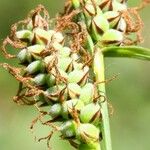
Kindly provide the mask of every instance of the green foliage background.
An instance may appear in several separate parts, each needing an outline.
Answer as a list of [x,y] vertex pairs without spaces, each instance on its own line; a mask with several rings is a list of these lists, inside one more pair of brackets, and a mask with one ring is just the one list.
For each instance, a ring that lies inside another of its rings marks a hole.
[[[113,58],[106,58],[106,72],[107,78],[111,77],[116,74],[120,73],[118,78],[107,85],[107,91],[109,102],[113,107],[114,111],[110,121],[111,127],[113,147],[114,150],[150,150],[150,145],[149,141],[150,137],[150,131],[149,127],[150,121],[150,62],[147,62],[133,59]],[[33,118],[36,117],[36,111],[31,107],[22,106],[18,106],[12,102],[12,96],[14,96],[16,92],[18,84],[17,83],[12,76],[9,75],[4,69],[0,68],[0,150],[19,150],[17,149],[25,150],[47,150],[45,141],[40,143],[34,141],[34,137],[29,130],[30,123]],[[1,41],[6,37],[9,32],[10,26],[12,24],[19,20],[24,18],[29,11],[34,8],[40,3],[46,6],[49,11],[51,16],[53,17],[55,13],[62,10],[64,2],[64,0],[5,0],[6,1],[0,0],[0,37]],[[143,34],[145,41],[142,45],[150,48],[150,19],[149,21],[150,6],[141,11],[141,15],[145,24]],[[66,143],[59,140],[60,139],[56,134],[56,137],[52,138],[51,144],[54,150],[72,150]],[[43,128],[38,124],[35,130],[36,135],[39,137],[47,135],[50,129],[45,127]],[[133,0],[129,2],[129,6],[134,6],[138,4],[139,0]],[[0,62],[6,61],[0,53]]]

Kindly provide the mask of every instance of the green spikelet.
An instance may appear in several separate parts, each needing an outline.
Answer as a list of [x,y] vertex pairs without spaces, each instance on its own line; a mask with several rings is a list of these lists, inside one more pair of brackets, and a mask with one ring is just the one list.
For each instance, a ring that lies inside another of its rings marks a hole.
[[101,124],[100,123],[100,117],[101,113],[99,104],[91,103],[89,104],[84,107],[83,108],[80,113],[80,116],[81,122],[86,123],[91,123],[95,125]]

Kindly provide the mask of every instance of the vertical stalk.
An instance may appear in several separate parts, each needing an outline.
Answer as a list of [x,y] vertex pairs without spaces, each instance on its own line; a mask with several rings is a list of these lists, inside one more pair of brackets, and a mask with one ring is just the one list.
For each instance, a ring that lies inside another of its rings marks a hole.
[[[103,138],[101,144],[101,146],[102,150],[112,150],[111,141],[110,130],[109,119],[109,115],[107,101],[103,101],[105,102],[101,103],[101,107],[102,107],[101,111],[102,115],[102,134]],[[94,71],[96,78],[97,82],[101,82],[105,80],[105,76],[104,63],[104,57],[100,49],[96,49],[94,60]],[[105,83],[100,83],[98,87],[100,92],[103,93],[104,96],[106,96]],[[101,101],[105,100],[104,99],[104,97],[101,97]]]
[[[94,50],[94,44],[92,39],[89,33],[87,39],[88,51],[91,52],[93,56],[93,52],[94,54],[94,71],[96,78],[97,82],[101,82],[105,80],[104,62],[104,57],[100,49],[96,49],[95,53]],[[101,110],[102,112],[102,126],[101,131],[102,129],[102,134],[103,138],[101,143],[99,143],[100,146],[102,150],[112,150],[111,141],[110,130],[109,119],[109,115],[107,101],[104,101],[104,102],[100,104],[102,108]],[[104,96],[106,96],[105,83],[103,83],[99,84],[99,88],[98,86],[100,92],[103,93]],[[73,5],[75,9],[79,9],[80,7],[80,1],[78,0],[71,0]],[[86,21],[82,12],[81,14],[80,12],[80,16],[85,25],[86,25]],[[92,149],[85,147],[87,148],[82,148],[79,150],[99,150],[96,148]],[[104,100],[104,97],[103,97],[99,100],[102,101]]]

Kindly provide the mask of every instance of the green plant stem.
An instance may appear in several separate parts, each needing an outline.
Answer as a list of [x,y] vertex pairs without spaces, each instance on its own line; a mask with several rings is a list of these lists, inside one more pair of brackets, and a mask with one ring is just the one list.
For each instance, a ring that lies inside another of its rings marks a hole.
[[[94,50],[94,44],[90,35],[88,35],[87,40],[88,49],[92,54],[93,55],[94,53],[94,71],[96,76],[96,80],[99,82],[103,81],[105,80],[104,63],[104,57],[100,49],[97,49],[95,53]],[[101,103],[102,111],[102,133],[103,139],[101,143],[100,144],[101,149],[104,150],[112,150],[111,141],[110,131],[109,118],[108,108],[107,101],[104,101],[105,102]],[[99,84],[99,91],[103,93],[105,97],[106,92],[105,89],[105,83],[101,84]],[[72,3],[75,9],[79,9],[80,5],[80,4],[79,0],[72,0]],[[86,21],[84,16],[81,12],[80,14],[81,18],[84,23],[85,25],[86,23]],[[95,146],[95,149],[92,149],[92,150],[98,150]],[[83,149],[81,148],[80,150],[85,150],[83,147]],[[87,150],[91,150],[87,148],[85,149]],[[101,99],[103,102],[103,98],[101,98]]]
[[[102,110],[101,108],[102,118],[102,133],[103,139],[101,143],[101,146],[102,150],[112,150],[111,141],[110,131],[109,118],[108,106],[107,101],[104,101],[104,99],[105,96],[106,97],[105,83],[100,83],[98,87],[100,92],[101,92],[101,95],[102,93],[104,97],[103,96],[102,98],[101,96],[100,102],[103,101],[105,102],[101,103],[100,103]],[[101,82],[105,81],[105,74],[104,61],[104,57],[100,49],[98,49],[100,48],[96,49],[95,53],[94,62],[94,71],[96,78],[97,82]]]

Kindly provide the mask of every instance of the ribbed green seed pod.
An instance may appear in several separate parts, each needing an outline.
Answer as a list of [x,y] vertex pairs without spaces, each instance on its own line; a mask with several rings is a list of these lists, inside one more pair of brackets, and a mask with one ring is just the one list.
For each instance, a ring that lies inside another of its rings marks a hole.
[[62,106],[62,111],[63,109],[62,113],[62,117],[65,119],[68,119],[69,118],[69,114],[70,116],[74,108],[76,111],[80,111],[84,106],[83,102],[78,99],[70,99],[72,100],[65,101]]
[[17,56],[20,61],[22,64],[25,63],[31,63],[31,62],[33,58],[36,59],[36,55],[39,55],[45,48],[45,46],[41,45],[33,45],[28,47],[24,49],[23,49],[19,52]]
[[74,83],[69,83],[68,86],[68,93],[71,99],[78,98],[79,97],[81,92],[81,88],[78,84]]
[[28,65],[26,69],[25,70],[29,73],[27,74],[32,74],[40,72],[43,73],[45,70],[45,64],[40,60],[36,60],[38,61],[34,61]]
[[17,57],[22,64],[27,63],[31,63],[32,61],[32,57],[30,53],[29,53],[27,49],[23,49],[18,53]]
[[82,86],[86,83],[88,75],[88,70],[89,68],[88,67],[83,70],[73,70],[73,71],[69,73],[68,78],[68,82],[71,83],[77,83]]
[[[47,89],[45,92],[45,96],[46,94],[50,100],[56,102],[60,102],[66,100],[67,96],[67,91],[64,84],[60,84],[62,85],[56,85]],[[64,97],[61,97],[62,96]],[[61,99],[62,98],[64,99]]]
[[67,58],[62,58],[58,60],[58,67],[62,70],[68,72],[72,71],[73,70],[73,66],[72,59],[69,57],[65,57]]
[[98,125],[100,122],[101,113],[99,104],[98,103],[94,104],[96,103],[91,103],[87,105],[82,108],[80,114],[80,119],[82,123],[91,123],[95,125]]
[[62,135],[64,138],[68,138],[75,137],[76,133],[76,130],[77,126],[74,120],[69,120],[65,122],[60,126],[60,130],[62,134]]
[[95,16],[102,13],[101,9],[97,6],[96,5],[94,6],[91,0],[87,0],[85,3],[83,10],[88,23],[87,23],[89,27],[91,23],[91,19]]
[[35,36],[35,40],[36,44],[44,44],[44,45],[48,44],[51,40],[52,34],[51,34],[45,30],[40,28],[35,28],[33,32],[34,32]]
[[116,30],[112,29],[111,29],[104,33],[103,37],[102,35],[101,43],[102,41],[102,45],[106,46],[115,45],[120,45],[123,40],[123,34],[120,32]]
[[110,26],[110,28],[114,28],[115,29],[119,23],[121,16],[119,12],[113,11],[108,11],[104,13],[104,15],[108,21]]
[[102,0],[100,1],[99,2],[99,7],[103,12],[108,11],[114,10],[113,9],[113,5],[112,0]]
[[97,142],[99,139],[99,134],[100,132],[98,128],[93,125],[89,123],[82,123],[84,124],[80,124],[77,129],[77,134],[76,132],[78,140],[84,143],[91,144],[89,143]]
[[77,70],[81,70],[83,68],[83,64],[82,63],[78,63],[74,61],[73,64],[74,69]]
[[114,0],[112,4],[114,12],[115,11],[122,11],[127,10],[127,6],[125,2],[122,1],[122,3],[118,2],[115,0]]
[[52,75],[48,74],[46,80],[46,84],[47,82],[48,87],[50,87],[54,86],[56,82],[56,78],[51,74]]
[[37,95],[34,97],[37,102],[41,102],[42,104],[39,105],[42,106],[52,105],[52,101],[50,101],[43,93],[38,95]]
[[90,28],[92,32],[93,36],[93,37],[96,41],[101,40],[101,37],[103,34],[104,33],[109,29],[109,23],[106,18],[102,15],[99,15],[95,16],[93,20]]
[[44,52],[45,46],[36,44],[36,45],[31,46],[27,47],[28,52],[31,53],[36,54],[40,54],[43,50]]
[[92,102],[93,101],[94,93],[94,85],[91,83],[86,83],[88,84],[84,84],[86,85],[82,87],[81,92],[79,99],[82,101],[84,101],[82,102],[86,105]]
[[55,118],[61,115],[62,111],[62,107],[60,103],[56,103],[58,104],[54,104],[53,107],[52,105],[49,111],[49,115],[53,118]]
[[96,11],[91,1],[92,0],[87,0],[84,7],[84,11],[85,15],[87,18],[92,18],[90,17],[96,15]]
[[17,31],[15,35],[16,35],[16,37],[22,41],[27,42],[29,42],[29,44],[32,40],[34,36],[34,35],[31,31],[27,30],[20,30],[22,31]]
[[47,75],[45,74],[39,73],[41,74],[36,75],[33,79],[33,81],[37,86],[41,86],[45,84],[46,84],[46,79]]
[[127,24],[125,20],[122,18],[121,18],[118,24],[117,29],[119,31],[125,33],[127,28]]

